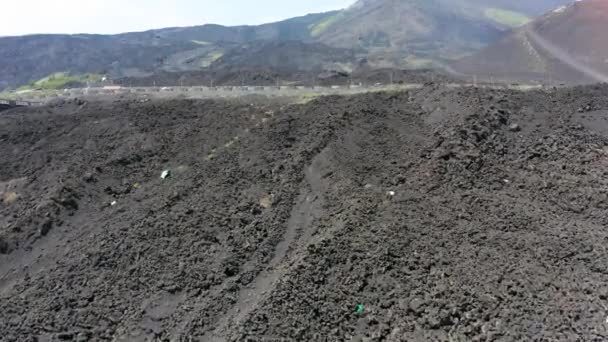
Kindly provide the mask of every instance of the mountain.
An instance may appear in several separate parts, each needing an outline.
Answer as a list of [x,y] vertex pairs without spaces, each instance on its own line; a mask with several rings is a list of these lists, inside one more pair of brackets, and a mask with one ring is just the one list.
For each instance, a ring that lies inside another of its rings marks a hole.
[[74,78],[109,76],[113,78],[150,76],[157,73],[199,71],[238,66],[251,67],[294,67],[300,70],[314,70],[327,68],[331,71],[347,71],[362,64],[373,67],[425,68],[435,65],[442,65],[471,54],[499,39],[512,28],[523,25],[533,16],[569,0],[360,0],[345,10],[309,15],[257,26],[235,26],[207,25],[179,28],[170,28],[114,35],[33,35],[18,37],[0,37],[0,89],[15,88],[30,83],[29,87],[36,87],[36,81],[57,73],[63,73]]
[[608,36],[604,33],[608,32],[608,0],[584,0],[557,9],[514,31],[502,39],[472,56],[463,59],[451,65],[456,71],[470,75],[474,74],[481,78],[499,78],[511,80],[535,80],[544,81],[551,80],[560,82],[579,83],[602,81],[608,82]]
[[163,29],[114,35],[93,35],[89,34],[67,35],[32,35],[17,37],[0,37],[0,90],[9,87],[15,87],[38,80],[56,72],[87,73],[98,73],[109,74],[115,78],[129,76],[146,76],[158,71],[176,71],[199,70],[210,65],[227,51],[241,44],[257,41],[285,41],[294,40],[306,42],[312,40],[310,27],[337,12],[328,12],[289,19],[284,21],[256,26],[245,26],[227,27],[219,25],[206,25],[191,27]]
[[415,67],[421,65],[431,65],[435,62],[446,62],[470,54],[495,41],[510,29],[527,23],[530,17],[559,4],[569,2],[565,0],[536,1],[490,0],[360,0],[349,8],[327,19],[327,26],[318,34],[318,39],[325,44],[347,48],[362,48],[370,50],[370,62],[377,64],[393,64],[404,67]]

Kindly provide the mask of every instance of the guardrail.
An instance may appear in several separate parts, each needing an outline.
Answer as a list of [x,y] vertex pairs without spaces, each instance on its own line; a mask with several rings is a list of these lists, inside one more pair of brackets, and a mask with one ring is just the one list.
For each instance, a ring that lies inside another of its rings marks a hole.
[[8,100],[0,99],[0,105],[11,107],[27,107],[40,105],[43,103],[39,102],[21,100]]
[[368,89],[380,89],[380,85],[369,86],[359,85],[308,86],[285,85],[279,86],[257,86],[215,86],[211,87],[205,86],[179,87],[118,87],[88,88],[70,89],[44,92],[34,91],[18,95],[24,102],[28,102],[33,105],[55,99],[62,98],[66,99],[79,97],[111,95],[142,94],[178,95],[184,94],[190,97],[211,97],[238,96],[246,94],[275,95],[293,95],[299,93],[335,93],[352,91],[360,91]]
[[[277,96],[325,95],[340,94],[351,94],[363,92],[383,90],[405,90],[423,87],[422,83],[394,84],[378,84],[372,85],[355,84],[349,85],[308,86],[294,85],[268,86],[216,86],[212,87],[204,86],[180,87],[114,87],[67,89],[62,91],[48,92],[39,92],[33,91],[26,94],[18,94],[22,97],[12,105],[15,106],[34,106],[58,99],[70,99],[93,96],[108,96],[132,94],[137,95],[148,95],[160,98],[182,96],[189,98],[199,98],[234,97],[250,95]],[[470,87],[504,89],[518,89],[522,90],[541,89],[543,85],[499,84],[488,84],[446,83],[442,85],[449,88],[462,87]],[[5,102],[9,100],[0,100]]]
[[87,88],[67,90],[63,93],[88,95],[89,94],[109,94],[132,93],[165,92],[169,93],[178,92],[211,92],[224,91],[247,92],[263,92],[295,90],[319,90],[342,89],[351,89],[376,88],[382,85],[371,86],[353,85],[310,86],[298,86],[294,85],[280,86],[248,86],[216,86],[212,87],[204,86],[180,87],[176,86],[158,87],[123,87],[101,88]]

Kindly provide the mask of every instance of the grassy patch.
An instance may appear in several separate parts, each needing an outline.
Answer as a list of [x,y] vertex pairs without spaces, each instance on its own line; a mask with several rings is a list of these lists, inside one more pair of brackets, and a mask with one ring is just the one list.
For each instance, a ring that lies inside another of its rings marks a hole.
[[43,90],[53,90],[60,89],[64,88],[67,84],[76,82],[81,83],[94,82],[98,82],[102,80],[103,76],[96,74],[92,74],[72,75],[68,73],[55,73],[37,81],[23,86],[17,89],[17,91],[23,91],[40,89]]
[[18,198],[19,197],[17,193],[13,192],[6,192],[2,194],[2,200],[3,204],[8,205],[13,204]]
[[191,41],[191,42],[198,45],[207,46],[213,44],[211,43],[206,41],[192,40]]
[[432,68],[434,64],[433,60],[424,58],[422,58],[412,55],[410,55],[404,59],[405,66],[408,68],[415,69],[421,69]]
[[353,64],[351,63],[341,63],[337,62],[339,63],[335,63],[335,66],[340,69],[339,70],[350,74],[353,72],[354,68]]
[[16,99],[16,95],[14,92],[6,91],[2,91],[4,92],[0,92],[0,99],[5,100],[14,100]]
[[318,36],[326,30],[340,19],[340,15],[334,15],[326,18],[310,26],[309,27],[311,36],[316,37]]
[[521,13],[497,8],[488,8],[483,12],[486,17],[506,26],[513,27],[513,28],[522,26],[530,22],[531,18]]
[[293,103],[296,104],[306,104],[316,99],[321,96],[322,96],[322,94],[310,92],[307,92],[307,93],[300,94],[302,95],[296,97]]
[[201,60],[201,64],[204,68],[208,67],[214,62],[221,58],[224,54],[222,50],[217,50],[209,53]]
[[531,85],[521,84],[519,85],[509,85],[508,88],[520,91],[531,91],[541,89],[544,87],[541,85]]

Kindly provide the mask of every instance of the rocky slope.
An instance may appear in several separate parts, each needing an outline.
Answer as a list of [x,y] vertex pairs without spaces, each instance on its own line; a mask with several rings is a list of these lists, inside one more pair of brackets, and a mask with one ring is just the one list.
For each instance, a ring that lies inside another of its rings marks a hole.
[[478,53],[455,63],[454,68],[458,71],[472,75],[477,74],[479,78],[488,77],[517,80],[531,80],[565,82],[608,82],[608,37],[603,33],[608,31],[608,2],[601,0],[585,0],[555,10],[537,19],[528,25],[519,29]]
[[254,341],[286,339],[300,341],[520,341],[524,340],[601,341],[608,339],[606,323],[607,292],[608,186],[608,88],[604,86],[525,92],[429,86],[408,92],[321,98],[303,105],[288,105],[244,97],[237,102],[223,101],[117,99],[110,102],[71,101],[48,107],[9,110],[0,115],[0,264],[0,329],[3,341]]

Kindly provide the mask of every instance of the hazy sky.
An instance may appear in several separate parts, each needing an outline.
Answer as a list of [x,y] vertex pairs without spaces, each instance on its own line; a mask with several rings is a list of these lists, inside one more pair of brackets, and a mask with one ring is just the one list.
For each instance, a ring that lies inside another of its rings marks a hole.
[[116,33],[174,26],[189,26],[210,23],[216,23],[225,25],[256,24],[275,21],[305,14],[343,8],[353,3],[355,0],[307,0],[303,1],[283,0],[6,0],[2,0],[2,17],[0,21],[0,36],[19,35],[34,33]]

